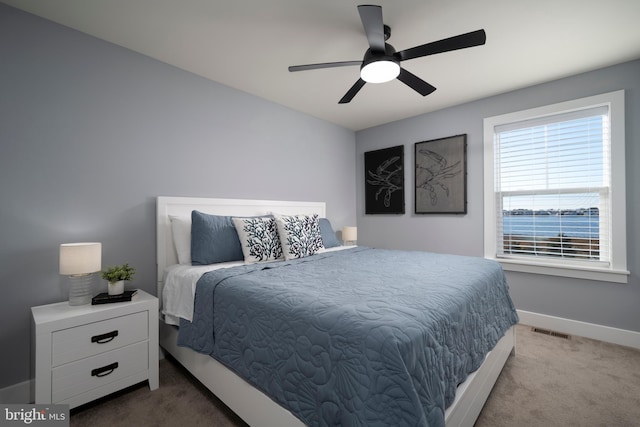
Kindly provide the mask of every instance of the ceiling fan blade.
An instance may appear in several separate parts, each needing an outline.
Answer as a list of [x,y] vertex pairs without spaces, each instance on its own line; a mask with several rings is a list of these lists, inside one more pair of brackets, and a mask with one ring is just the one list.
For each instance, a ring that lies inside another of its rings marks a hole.
[[358,9],[365,32],[372,52],[385,53],[385,40],[383,19],[381,6],[371,5],[359,5]]
[[448,38],[418,46],[398,52],[394,55],[401,61],[455,50],[467,48],[485,44],[486,40],[486,34],[484,30],[475,31]]
[[303,65],[289,66],[288,69],[291,72],[310,70],[317,69],[338,67],[349,66],[353,66],[357,65],[358,66],[362,65],[362,60],[358,61],[343,61],[339,62],[323,63],[311,64]]
[[399,80],[417,92],[424,96],[428,95],[436,90],[436,88],[405,69],[401,68],[400,73],[397,78]]
[[339,102],[339,104],[349,103],[365,84],[366,83],[363,79],[358,79],[355,84],[351,87]]

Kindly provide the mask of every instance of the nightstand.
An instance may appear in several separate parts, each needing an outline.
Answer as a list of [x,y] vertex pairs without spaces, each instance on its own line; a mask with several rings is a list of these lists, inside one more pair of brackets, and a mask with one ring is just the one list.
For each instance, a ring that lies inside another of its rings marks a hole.
[[35,354],[35,403],[67,404],[72,408],[148,379],[150,390],[159,388],[158,299],[139,289],[132,301],[97,305],[70,306],[67,301],[32,308],[33,339],[32,350]]

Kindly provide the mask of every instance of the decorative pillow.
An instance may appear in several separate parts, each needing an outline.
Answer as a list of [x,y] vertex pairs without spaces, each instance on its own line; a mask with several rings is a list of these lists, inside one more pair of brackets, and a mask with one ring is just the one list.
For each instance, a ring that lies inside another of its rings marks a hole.
[[250,263],[272,261],[282,259],[282,249],[277,230],[275,219],[270,216],[266,217],[234,218],[232,220],[241,244],[241,249],[244,256],[244,261]]
[[282,246],[285,259],[302,258],[316,253],[324,248],[318,221],[318,214],[310,215],[276,216],[275,219],[277,224],[278,232]]
[[191,219],[187,217],[171,216],[169,217],[171,225],[173,241],[177,255],[179,264],[191,264]]
[[220,216],[207,214],[193,210],[192,215],[191,238],[191,261],[193,265],[204,265],[232,261],[243,261],[243,253],[238,236],[232,220],[230,216]]
[[323,244],[324,248],[330,248],[340,246],[340,244],[329,220],[325,218],[320,218],[318,221],[319,226]]

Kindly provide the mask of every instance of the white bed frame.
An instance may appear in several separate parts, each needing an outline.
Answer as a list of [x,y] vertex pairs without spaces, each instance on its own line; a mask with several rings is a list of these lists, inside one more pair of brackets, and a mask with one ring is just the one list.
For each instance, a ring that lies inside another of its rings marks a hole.
[[[187,348],[177,346],[177,327],[165,324],[161,317],[160,322],[160,346],[177,360],[214,394],[246,422],[252,426],[299,427],[304,425],[298,418],[211,357],[193,351]],[[177,256],[173,243],[170,220],[170,216],[179,216],[190,217],[192,209],[206,213],[221,215],[252,216],[274,212],[284,214],[317,214],[321,217],[326,217],[325,202],[306,202],[170,197],[157,197],[157,263],[158,279],[157,294],[161,302],[165,268],[177,263]],[[458,388],[455,400],[445,413],[446,426],[473,426],[491,390],[510,354],[515,353],[515,330],[513,326],[487,356],[481,367],[473,373]]]

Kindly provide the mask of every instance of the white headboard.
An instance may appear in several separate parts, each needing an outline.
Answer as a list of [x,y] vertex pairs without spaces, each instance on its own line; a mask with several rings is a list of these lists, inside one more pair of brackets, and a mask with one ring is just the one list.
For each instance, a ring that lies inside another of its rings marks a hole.
[[156,220],[157,230],[157,265],[158,297],[161,298],[162,289],[165,267],[177,264],[177,256],[173,242],[170,216],[181,216],[190,218],[193,210],[216,215],[247,216],[263,215],[273,212],[289,215],[294,214],[318,214],[321,218],[326,216],[325,202],[274,201],[266,200],[226,199],[181,197],[157,197],[157,216]]

